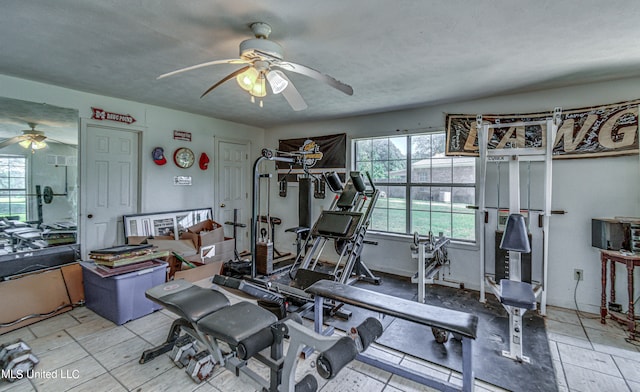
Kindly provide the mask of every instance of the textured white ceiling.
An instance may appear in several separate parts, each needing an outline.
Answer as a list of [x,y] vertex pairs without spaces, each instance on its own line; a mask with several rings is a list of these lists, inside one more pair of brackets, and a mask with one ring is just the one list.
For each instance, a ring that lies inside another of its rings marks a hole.
[[[518,92],[640,75],[640,8],[637,1],[457,0],[384,0],[334,1],[240,0],[226,1],[204,0],[3,0],[0,6],[0,73],[94,93],[158,105],[263,127],[289,123],[365,114]],[[263,109],[249,102],[248,96],[231,80],[201,100],[199,96],[206,88],[241,66],[224,64],[201,69],[157,81],[157,75],[205,61],[238,57],[238,43],[252,36],[248,26],[255,21],[267,22],[274,28],[270,38],[284,46],[285,59],[315,68],[354,87],[354,96],[348,96],[317,81],[288,73],[310,107],[302,112],[293,112],[281,96],[267,96]]]

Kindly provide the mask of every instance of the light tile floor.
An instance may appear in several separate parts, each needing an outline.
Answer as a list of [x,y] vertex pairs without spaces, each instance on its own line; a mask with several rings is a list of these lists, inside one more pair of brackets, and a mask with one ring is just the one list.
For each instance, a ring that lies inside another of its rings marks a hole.
[[[251,386],[227,371],[217,370],[212,378],[201,384],[195,383],[165,355],[143,365],[137,364],[141,352],[162,342],[175,316],[163,310],[118,326],[82,306],[71,311],[0,336],[0,344],[20,338],[29,344],[40,360],[37,370],[55,371],[57,378],[43,376],[11,383],[0,381],[0,391],[196,391],[200,392],[221,391],[252,391]],[[581,313],[580,318],[574,310],[549,307],[546,322],[559,391],[640,391],[640,347],[625,340],[626,334],[621,326],[611,321],[603,326],[596,315]],[[407,392],[432,390],[408,380],[354,361],[334,379],[328,382],[318,377],[320,391],[366,391]],[[426,372],[442,379],[461,385],[461,375],[447,369],[374,344],[370,349],[384,359]],[[312,356],[298,368],[298,379],[306,373],[314,372]],[[501,389],[477,380],[475,391],[501,391]],[[265,374],[267,369],[257,362],[252,367]]]

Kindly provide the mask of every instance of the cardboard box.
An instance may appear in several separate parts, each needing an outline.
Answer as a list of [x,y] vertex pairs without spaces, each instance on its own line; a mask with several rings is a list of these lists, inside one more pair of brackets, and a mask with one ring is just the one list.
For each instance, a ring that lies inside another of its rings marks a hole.
[[184,279],[190,282],[194,282],[212,277],[213,275],[220,274],[222,268],[223,262],[213,262],[194,268],[189,269],[185,269],[175,272],[174,279]]
[[82,269],[79,263],[75,263],[61,267],[61,271],[72,304],[76,304],[81,302],[85,300],[84,289],[83,284]]
[[[40,321],[67,311],[71,310],[71,303],[61,270],[56,269],[50,271],[28,275],[18,279],[0,282],[0,306],[2,310],[0,314],[0,323],[10,323],[30,314],[42,314],[45,316],[30,318],[10,326],[0,328],[0,334]],[[53,313],[58,308],[57,312]]]
[[[184,257],[187,261],[205,264],[216,262],[225,262],[234,259],[234,242],[233,238],[225,238],[223,241],[209,245],[203,246],[198,254]],[[205,254],[205,249],[210,246],[214,246],[214,249]]]
[[186,232],[196,234],[198,239],[197,246],[198,249],[203,246],[217,243],[225,241],[223,225],[212,220],[205,220],[188,228]]

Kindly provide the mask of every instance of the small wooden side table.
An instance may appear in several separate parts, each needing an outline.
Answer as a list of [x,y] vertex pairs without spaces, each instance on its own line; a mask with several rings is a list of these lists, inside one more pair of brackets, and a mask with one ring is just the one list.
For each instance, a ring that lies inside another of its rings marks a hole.
[[[601,250],[601,283],[602,287],[600,312],[602,325],[606,323],[605,318],[608,313],[611,318],[619,322],[626,323],[630,334],[630,339],[636,340],[636,327],[634,309],[634,283],[633,272],[635,267],[640,265],[640,255],[636,254],[623,254],[619,251]],[[607,262],[611,260],[610,267],[610,301],[615,303],[615,280],[616,276],[615,267],[615,263],[620,263],[626,265],[627,271],[628,310],[627,315],[614,312],[608,312],[606,287],[607,285]]]

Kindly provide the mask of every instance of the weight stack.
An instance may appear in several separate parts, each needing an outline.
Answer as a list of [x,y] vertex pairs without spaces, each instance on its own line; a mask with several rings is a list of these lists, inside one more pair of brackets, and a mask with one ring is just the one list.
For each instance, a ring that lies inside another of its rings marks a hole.
[[273,242],[258,242],[256,245],[256,271],[260,274],[264,275],[268,275],[273,273]]
[[[508,250],[500,249],[500,245],[503,235],[503,231],[496,231],[495,238],[495,278],[497,283],[502,279],[509,279],[509,259]],[[521,253],[521,282],[531,283],[532,279],[532,252],[530,253]],[[528,233],[529,242],[531,243],[532,239],[531,233]]]

